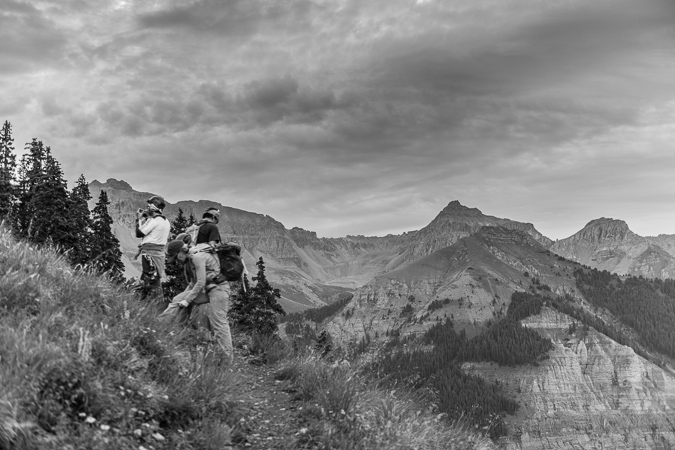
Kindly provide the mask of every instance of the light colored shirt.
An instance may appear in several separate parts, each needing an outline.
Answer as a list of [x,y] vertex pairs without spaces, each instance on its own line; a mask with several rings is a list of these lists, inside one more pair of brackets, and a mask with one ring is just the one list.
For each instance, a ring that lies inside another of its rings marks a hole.
[[220,272],[220,263],[218,257],[214,254],[202,251],[204,248],[208,248],[208,244],[199,244],[189,250],[190,260],[185,264],[190,264],[191,274],[188,274],[188,278],[191,278],[188,286],[184,292],[188,293],[183,299],[190,303],[197,297],[200,292],[203,292],[207,282],[207,278],[212,278]]
[[163,246],[167,244],[168,239],[170,232],[170,224],[168,220],[162,217],[152,217],[154,218],[149,218],[144,222],[139,225],[138,229],[145,235],[141,240],[141,244],[157,244]]

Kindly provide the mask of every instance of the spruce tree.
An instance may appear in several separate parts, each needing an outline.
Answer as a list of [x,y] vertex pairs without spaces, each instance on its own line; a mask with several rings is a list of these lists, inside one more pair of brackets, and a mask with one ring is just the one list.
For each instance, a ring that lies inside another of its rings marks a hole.
[[64,251],[72,250],[76,242],[74,230],[69,221],[70,203],[66,184],[60,164],[53,156],[50,148],[46,146],[42,175],[35,187],[31,202],[31,207],[33,214],[27,235],[30,240],[37,243],[49,242],[60,247]]
[[106,191],[102,190],[100,194],[99,199],[92,212],[93,216],[92,231],[92,255],[91,266],[101,273],[106,273],[113,279],[119,281],[123,281],[124,266],[121,260],[122,253],[121,253],[118,240],[114,235],[112,231],[112,219],[108,211],[109,200]]
[[47,152],[42,142],[33,138],[32,142],[26,144],[27,153],[22,156],[18,172],[18,179],[16,193],[16,200],[12,212],[12,224],[14,232],[20,237],[25,238],[30,237],[32,224],[36,212],[33,200],[37,186],[43,182],[45,175],[44,169]]
[[[187,280],[185,277],[184,269],[182,265],[175,263],[171,264],[166,264],[165,271],[168,280],[162,284],[163,294],[165,298],[170,300],[180,293],[184,291],[188,284]],[[185,216],[183,211],[180,207],[177,217],[171,222],[171,227],[170,231],[172,240],[181,233],[185,232],[186,228],[190,225],[188,220]]]
[[244,279],[245,290],[241,287],[238,293],[232,298],[232,305],[230,309],[230,315],[236,325],[247,331],[253,331],[265,335],[270,335],[276,332],[278,328],[277,323],[277,315],[285,315],[283,309],[277,300],[281,295],[279,289],[273,288],[268,281],[265,275],[265,266],[262,256],[256,264],[258,268],[257,276],[252,279],[256,282],[256,286],[251,289],[248,284],[247,278]]
[[170,230],[171,238],[172,240],[178,235],[184,232],[191,223],[189,221],[186,217],[182,208],[179,208],[178,214],[176,218],[172,221]]
[[16,194],[15,189],[16,156],[14,152],[13,140],[11,130],[11,124],[6,120],[0,131],[0,221],[7,218],[11,213]]
[[90,212],[88,208],[88,201],[92,198],[84,175],[81,174],[70,194],[70,225],[75,237],[75,242],[70,254],[70,260],[75,265],[85,265],[91,260],[92,256],[91,246],[92,244],[92,221]]

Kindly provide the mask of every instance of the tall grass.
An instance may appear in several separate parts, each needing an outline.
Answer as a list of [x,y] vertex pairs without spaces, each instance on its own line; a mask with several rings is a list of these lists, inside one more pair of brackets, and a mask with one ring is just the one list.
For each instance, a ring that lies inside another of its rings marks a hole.
[[230,443],[237,423],[236,397],[232,375],[217,352],[207,352],[206,337],[191,328],[180,331],[156,321],[157,305],[139,302],[136,296],[103,277],[71,268],[54,248],[38,248],[15,240],[6,229],[0,229],[0,449],[137,448],[143,443],[185,448],[214,448]]
[[306,426],[299,433],[296,444],[297,448],[313,448],[363,450],[378,450],[415,449],[419,450],[462,449],[490,449],[495,447],[488,438],[476,434],[465,424],[458,422],[448,423],[442,415],[434,414],[433,409],[424,405],[422,398],[409,392],[401,392],[383,389],[359,377],[356,371],[347,363],[330,363],[315,354],[310,353],[284,362],[278,370],[277,378],[291,382],[297,397],[308,405],[303,410],[302,417]]

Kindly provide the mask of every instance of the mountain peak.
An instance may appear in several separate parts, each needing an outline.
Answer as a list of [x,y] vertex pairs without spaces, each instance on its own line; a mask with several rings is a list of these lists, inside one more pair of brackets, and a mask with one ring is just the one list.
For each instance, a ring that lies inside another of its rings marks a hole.
[[613,226],[628,229],[628,226],[626,222],[622,220],[602,217],[597,219],[591,220],[584,228],[602,227]]
[[469,208],[463,205],[457,200],[453,200],[442,210],[441,214],[454,214],[469,215],[474,216],[483,215],[481,211],[476,208]]
[[101,188],[118,189],[118,190],[133,191],[133,189],[130,184],[123,180],[118,180],[113,178],[109,178],[105,183],[102,183],[97,180],[92,181],[90,184]]
[[604,242],[621,242],[634,236],[625,221],[610,218],[600,217],[602,218],[592,220],[581,230],[572,237],[572,239],[584,241],[588,243],[596,244]]

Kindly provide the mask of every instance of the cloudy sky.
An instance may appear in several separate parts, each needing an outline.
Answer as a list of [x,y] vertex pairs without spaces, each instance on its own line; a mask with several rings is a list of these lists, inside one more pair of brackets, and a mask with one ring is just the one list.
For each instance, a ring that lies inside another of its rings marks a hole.
[[491,215],[532,223],[549,238],[565,238],[600,216],[624,219],[640,235],[675,234],[675,3],[671,0],[196,0],[4,0],[0,16],[0,119],[12,122],[18,153],[33,136],[51,147],[71,183],[82,173],[89,180],[123,179],[139,190],[162,194],[170,201],[207,199],[274,217],[288,227],[299,226],[325,236],[394,234],[423,227],[452,199]]

